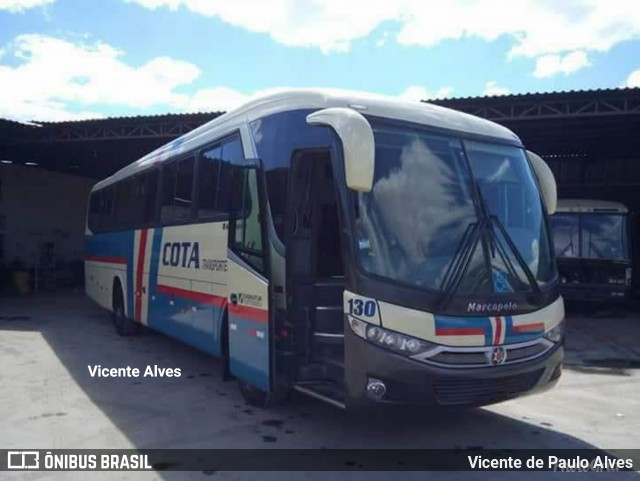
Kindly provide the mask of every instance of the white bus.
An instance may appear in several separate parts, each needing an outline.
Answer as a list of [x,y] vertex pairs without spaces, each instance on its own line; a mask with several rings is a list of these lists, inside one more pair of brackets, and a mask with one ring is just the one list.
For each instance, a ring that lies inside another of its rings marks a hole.
[[629,235],[630,229],[629,211],[626,206],[618,202],[582,199],[563,199],[558,202],[557,211],[551,218],[556,257],[561,277],[561,289],[567,300],[600,302],[604,301],[625,299],[630,291],[632,279],[632,258]]
[[546,216],[555,210],[556,188],[552,173],[539,156],[527,154],[516,134],[492,122],[436,106],[359,93],[318,90],[293,90],[254,100],[165,145],[95,185],[91,194],[86,235],[86,291],[98,304],[112,311],[117,331],[125,336],[145,325],[221,358],[227,375],[237,378],[243,395],[253,404],[272,402],[293,389],[345,408],[376,404],[474,406],[492,403],[553,386],[562,372],[564,311]]

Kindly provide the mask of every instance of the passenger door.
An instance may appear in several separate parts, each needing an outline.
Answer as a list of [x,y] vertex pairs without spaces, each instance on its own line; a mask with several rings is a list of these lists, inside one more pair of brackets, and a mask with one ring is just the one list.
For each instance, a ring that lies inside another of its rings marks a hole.
[[244,160],[241,165],[233,165],[232,198],[228,243],[229,370],[233,376],[265,392],[271,391],[269,286],[267,258],[265,249],[266,239],[263,210],[264,206],[264,196],[261,172],[258,160]]

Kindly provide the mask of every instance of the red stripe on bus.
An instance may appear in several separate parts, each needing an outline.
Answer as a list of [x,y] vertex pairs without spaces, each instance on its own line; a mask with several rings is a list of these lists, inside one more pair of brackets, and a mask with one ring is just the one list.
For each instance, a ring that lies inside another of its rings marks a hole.
[[485,333],[484,328],[436,328],[436,335],[443,336],[451,336],[474,335],[484,335]]
[[205,293],[197,292],[165,285],[158,285],[156,289],[159,294],[170,295],[182,298],[196,302],[206,304],[222,307],[224,307],[227,301],[226,297],[209,294]]
[[89,255],[85,256],[85,260],[90,261],[108,263],[119,264],[126,265],[127,261],[126,258],[120,257],[97,256],[95,255]]
[[502,318],[500,317],[496,317],[495,319],[496,329],[495,327],[494,341],[494,345],[496,345],[500,344],[501,333],[502,329]]
[[229,314],[234,316],[239,317],[260,323],[264,324],[268,324],[268,312],[265,310],[247,306],[230,304],[229,309]]
[[141,319],[143,274],[147,239],[147,229],[142,229],[140,234],[137,263],[136,280],[135,284],[136,288],[135,293],[136,297],[135,302],[135,320],[140,323]]
[[533,323],[517,325],[514,325],[512,329],[515,332],[519,333],[526,332],[543,331],[545,326],[543,322],[539,322],[537,323]]

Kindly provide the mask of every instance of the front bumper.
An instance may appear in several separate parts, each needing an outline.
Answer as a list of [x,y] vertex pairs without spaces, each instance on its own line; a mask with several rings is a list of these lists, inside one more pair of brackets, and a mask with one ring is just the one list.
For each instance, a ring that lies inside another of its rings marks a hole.
[[[564,355],[563,343],[559,343],[540,357],[520,364],[462,369],[440,368],[398,355],[375,345],[357,336],[347,327],[345,334],[346,404],[348,409],[380,404],[387,405],[403,405],[469,407],[480,406],[499,402],[526,394],[543,391],[553,386],[560,377]],[[369,378],[379,379],[385,383],[387,391],[383,399],[377,400],[367,396],[366,387]]]

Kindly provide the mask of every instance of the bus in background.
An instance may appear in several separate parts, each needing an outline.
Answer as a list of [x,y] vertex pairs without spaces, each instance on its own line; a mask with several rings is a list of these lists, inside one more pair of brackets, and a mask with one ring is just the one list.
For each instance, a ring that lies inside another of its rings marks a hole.
[[562,372],[564,311],[546,214],[555,210],[557,185],[543,159],[525,151],[516,134],[492,122],[440,107],[367,94],[321,90],[293,90],[254,100],[180,137],[96,184],[91,193],[86,234],[86,292],[101,306],[111,311],[117,331],[125,336],[146,325],[222,359],[226,377],[235,377],[247,402],[262,406],[296,390],[345,409],[374,404],[476,406],[498,402],[553,386]]
[[563,199],[558,202],[557,211],[551,218],[556,258],[561,279],[561,288],[563,296],[569,301],[594,301],[599,302],[625,299],[630,291],[632,278],[632,257],[629,239],[630,225],[629,211],[623,204],[609,201],[577,199]]

